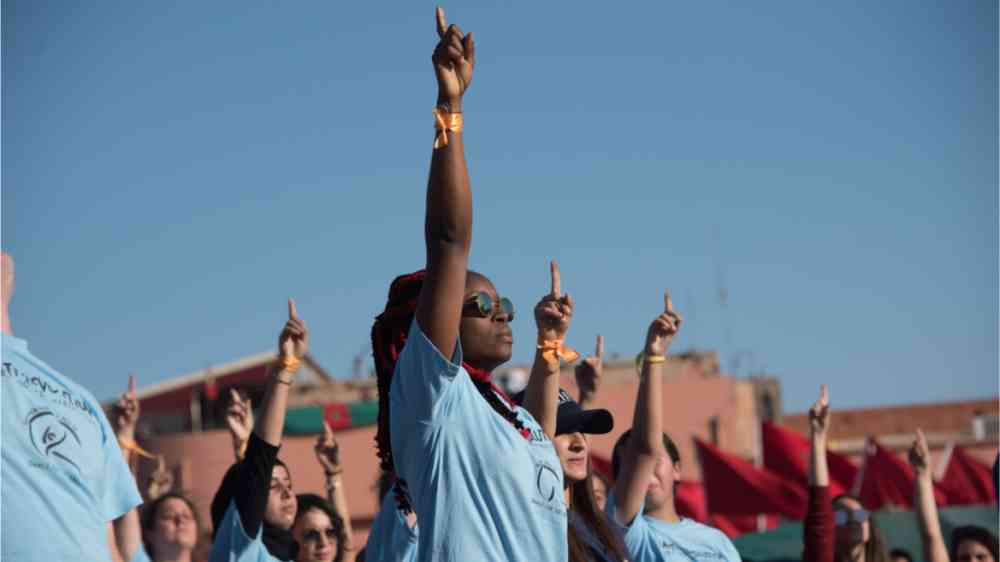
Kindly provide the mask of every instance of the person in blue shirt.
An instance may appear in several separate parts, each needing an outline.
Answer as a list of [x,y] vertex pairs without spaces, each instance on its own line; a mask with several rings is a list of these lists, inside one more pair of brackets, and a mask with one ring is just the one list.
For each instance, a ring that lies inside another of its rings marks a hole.
[[[309,333],[304,322],[299,317],[293,300],[288,300],[289,317],[279,337],[279,359],[269,374],[264,397],[243,457],[227,471],[211,505],[214,538],[209,557],[210,562],[264,562],[294,560],[299,552],[291,531],[298,508],[288,467],[276,458],[281,442],[290,388],[300,364],[308,349]],[[246,417],[249,413],[240,409],[247,406],[241,402],[231,404],[226,416]]]
[[569,508],[568,547],[570,562],[618,562],[626,560],[625,550],[616,528],[610,525],[595,499],[591,480],[593,473],[590,461],[588,435],[609,433],[613,428],[613,418],[610,412],[604,409],[585,410],[564,391],[560,389],[556,434],[554,442],[563,470],[565,500]]
[[425,216],[426,270],[396,278],[390,288],[389,301],[371,329],[380,396],[379,424],[376,439],[383,470],[395,472],[400,509],[415,511],[420,528],[417,561],[495,560],[565,562],[567,518],[561,467],[551,441],[555,427],[560,359],[572,359],[573,353],[563,343],[572,315],[572,300],[561,292],[557,268],[552,264],[552,289],[534,310],[539,329],[536,358],[524,408],[518,407],[492,383],[490,373],[510,359],[513,340],[510,324],[514,308],[487,277],[468,270],[472,220],[471,192],[463,145],[462,102],[472,78],[475,55],[473,36],[445,23],[443,11],[437,12],[439,42],[431,58],[439,86],[435,114],[438,131],[431,160]]
[[3,438],[0,494],[3,498],[3,511],[0,559],[25,562],[59,560],[88,561],[106,561],[117,554],[111,522],[142,502],[140,496],[109,422],[91,393],[51,367],[30,352],[26,340],[14,337],[8,308],[14,288],[14,264],[10,256],[3,252],[0,256],[2,311],[2,387],[0,391],[0,414]]
[[739,562],[740,557],[734,546],[721,531],[678,516],[674,503],[675,484],[680,480],[680,458],[675,445],[662,431],[663,369],[668,347],[682,323],[682,318],[673,308],[669,295],[664,294],[665,310],[650,324],[644,349],[637,358],[641,377],[636,400],[633,428],[621,436],[614,447],[612,460],[615,483],[606,503],[606,510],[610,519],[623,527],[625,543],[632,562],[714,561]]

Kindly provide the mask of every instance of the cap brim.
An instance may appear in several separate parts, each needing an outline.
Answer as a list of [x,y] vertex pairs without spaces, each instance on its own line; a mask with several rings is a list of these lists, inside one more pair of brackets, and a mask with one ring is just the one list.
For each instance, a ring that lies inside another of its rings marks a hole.
[[593,410],[581,410],[574,412],[569,412],[558,415],[556,433],[557,435],[578,432],[588,434],[606,434],[612,431],[614,426],[613,416],[607,409],[595,409]]

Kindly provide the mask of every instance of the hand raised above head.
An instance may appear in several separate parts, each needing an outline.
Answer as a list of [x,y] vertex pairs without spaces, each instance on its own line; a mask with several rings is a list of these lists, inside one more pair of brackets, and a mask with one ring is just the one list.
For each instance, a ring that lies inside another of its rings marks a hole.
[[286,358],[293,357],[298,359],[302,359],[308,351],[309,339],[309,332],[304,321],[298,317],[296,306],[294,299],[288,299],[288,305],[289,319],[284,326],[279,337],[279,350],[281,357]]
[[644,351],[648,356],[661,356],[665,355],[670,344],[682,325],[683,319],[681,315],[674,310],[669,294],[665,290],[664,297],[664,312],[655,318],[648,329],[646,343]]
[[475,59],[475,48],[472,33],[464,34],[457,25],[447,25],[443,9],[438,7],[436,11],[436,23],[439,40],[432,57],[438,84],[438,105],[447,105],[450,112],[459,112],[462,98],[471,83]]
[[563,340],[569,328],[572,318],[574,307],[574,301],[569,295],[562,292],[561,285],[561,277],[556,261],[552,260],[550,264],[551,286],[550,292],[541,299],[535,308],[535,318],[540,340],[550,341]]
[[823,384],[820,390],[820,396],[812,406],[809,411],[810,429],[814,436],[825,436],[829,427],[830,418],[829,395],[827,385]]

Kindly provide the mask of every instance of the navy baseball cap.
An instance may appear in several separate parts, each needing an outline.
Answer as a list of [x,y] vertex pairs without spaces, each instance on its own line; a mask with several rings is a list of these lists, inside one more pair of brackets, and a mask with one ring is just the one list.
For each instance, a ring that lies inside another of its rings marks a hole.
[[556,435],[573,433],[598,434],[607,434],[613,430],[614,424],[612,413],[605,409],[596,409],[586,410],[578,403],[564,390],[560,389],[559,394],[559,403],[557,413]]

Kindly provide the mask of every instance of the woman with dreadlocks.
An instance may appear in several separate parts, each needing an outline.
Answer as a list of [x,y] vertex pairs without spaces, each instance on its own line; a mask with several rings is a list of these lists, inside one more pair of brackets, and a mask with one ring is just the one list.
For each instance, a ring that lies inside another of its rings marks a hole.
[[535,363],[522,410],[490,382],[490,372],[510,359],[513,340],[509,323],[514,309],[485,276],[467,270],[471,241],[471,196],[463,146],[461,103],[472,77],[474,50],[472,34],[464,35],[457,26],[446,26],[442,10],[437,12],[439,41],[432,58],[438,82],[437,127],[426,200],[425,234],[427,255],[426,270],[396,278],[390,288],[388,303],[371,330],[379,384],[380,408],[377,442],[383,469],[396,472],[395,498],[402,511],[415,510],[419,527],[417,561],[493,560],[566,562],[567,558],[567,516],[560,463],[549,436],[554,435],[560,359],[574,360],[574,353],[562,345],[572,314],[572,300],[560,292],[558,271],[552,263],[552,291],[534,309],[540,332]]

